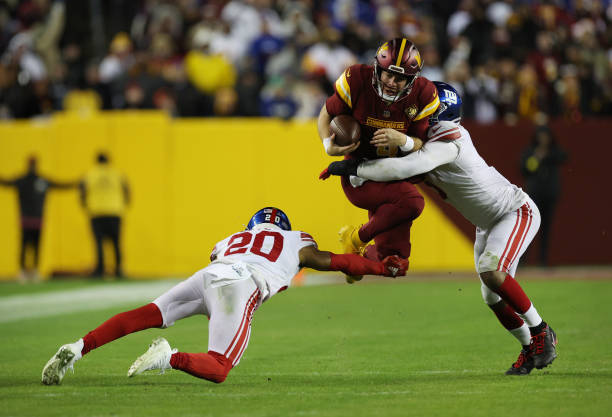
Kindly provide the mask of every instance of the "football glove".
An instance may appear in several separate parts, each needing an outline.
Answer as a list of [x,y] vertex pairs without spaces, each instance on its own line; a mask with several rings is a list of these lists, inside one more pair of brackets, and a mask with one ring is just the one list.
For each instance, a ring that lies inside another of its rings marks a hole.
[[396,255],[391,255],[384,258],[382,262],[385,267],[385,272],[384,276],[391,277],[404,276],[409,267],[409,263],[408,259],[404,259]]
[[345,160],[332,162],[318,177],[323,180],[327,179],[330,175],[343,176],[357,175],[357,168],[361,161],[360,159],[347,159]]

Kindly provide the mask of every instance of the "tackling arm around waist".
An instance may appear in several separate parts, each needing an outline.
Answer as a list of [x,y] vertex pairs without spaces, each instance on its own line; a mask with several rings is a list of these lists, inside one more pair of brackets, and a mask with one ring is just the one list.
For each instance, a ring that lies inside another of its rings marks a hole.
[[459,148],[457,144],[453,142],[431,142],[425,144],[420,150],[400,158],[388,158],[366,161],[359,165],[357,171],[357,175],[362,178],[377,181],[388,181],[399,180],[411,177],[428,172],[440,166],[453,161],[457,158],[459,152]]

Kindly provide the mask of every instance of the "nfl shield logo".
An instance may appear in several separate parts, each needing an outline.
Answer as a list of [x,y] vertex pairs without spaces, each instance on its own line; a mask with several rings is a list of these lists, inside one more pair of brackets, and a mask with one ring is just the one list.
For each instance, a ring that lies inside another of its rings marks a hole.
[[383,115],[385,118],[389,118],[390,116],[390,111],[386,110],[383,111]]

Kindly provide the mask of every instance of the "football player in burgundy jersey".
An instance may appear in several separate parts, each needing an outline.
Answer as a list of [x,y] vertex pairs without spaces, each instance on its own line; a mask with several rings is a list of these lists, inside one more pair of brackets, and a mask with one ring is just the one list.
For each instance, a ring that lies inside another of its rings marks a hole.
[[60,384],[68,368],[72,369],[75,362],[90,351],[128,334],[154,327],[165,328],[173,325],[175,321],[198,314],[209,316],[208,353],[192,353],[176,352],[163,337],[155,339],[148,350],[135,361],[128,371],[130,377],[148,370],[178,369],[197,377],[218,383],[223,382],[231,369],[238,364],[248,344],[253,314],[261,304],[277,293],[287,288],[292,279],[302,267],[324,270],[342,271],[348,274],[375,274],[395,277],[405,274],[409,262],[396,256],[390,256],[381,261],[373,261],[354,254],[339,255],[319,250],[315,241],[308,233],[291,230],[291,225],[285,213],[275,207],[265,207],[253,215],[245,230],[234,234],[216,244],[211,255],[211,263],[188,279],[176,285],[149,304],[114,316],[74,343],[63,345],[47,363],[42,372],[42,382],[47,385]]
[[[423,63],[415,44],[404,38],[397,38],[386,42],[378,49],[373,65],[354,65],[346,69],[335,83],[335,93],[327,99],[318,116],[318,132],[327,153],[331,156],[344,155],[348,158],[362,158],[373,159],[400,156],[417,148],[423,142],[414,138],[425,139],[428,126],[428,117],[435,112],[439,105],[437,91],[432,82],[419,76]],[[382,182],[367,181],[355,176],[342,177],[341,183],[345,194],[352,204],[368,211],[369,221],[360,227],[346,226],[340,230],[340,239],[346,252],[360,253],[371,259],[382,259],[389,255],[397,255],[408,260],[411,251],[410,232],[412,223],[421,213],[424,207],[424,200],[415,186],[408,181]],[[358,143],[342,147],[335,144],[329,125],[333,117],[342,114],[350,114],[361,124],[361,137]],[[346,277],[350,283],[360,277]],[[376,245],[366,246],[372,239]],[[391,143],[402,143],[398,147]]]
[[381,181],[390,181],[425,174],[425,181],[440,192],[444,199],[476,226],[476,233],[474,249],[475,266],[480,278],[482,297],[501,323],[522,345],[518,358],[506,372],[507,375],[528,375],[534,368],[540,369],[549,365],[556,357],[557,336],[554,331],[542,318],[515,278],[518,262],[537,232],[541,222],[538,208],[527,194],[504,177],[493,167],[488,165],[478,153],[467,130],[460,125],[462,100],[458,93],[451,85],[436,81],[441,103],[440,108],[430,118],[432,125],[428,132],[428,140],[419,151],[401,158],[368,161],[348,160],[333,162],[322,174],[322,178],[331,175],[358,175],[364,178]]

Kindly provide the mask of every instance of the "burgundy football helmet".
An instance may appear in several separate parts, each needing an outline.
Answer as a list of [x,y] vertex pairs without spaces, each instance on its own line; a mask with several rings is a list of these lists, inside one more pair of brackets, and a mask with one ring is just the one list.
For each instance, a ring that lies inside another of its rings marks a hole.
[[[383,43],[378,49],[375,58],[373,84],[375,89],[380,97],[389,101],[395,101],[409,94],[416,79],[420,74],[423,64],[419,51],[413,43],[405,38],[396,38]],[[394,74],[398,74],[405,77],[407,81],[406,86],[394,96],[385,95],[382,88],[381,75],[382,71],[390,72]]]

